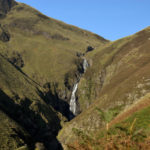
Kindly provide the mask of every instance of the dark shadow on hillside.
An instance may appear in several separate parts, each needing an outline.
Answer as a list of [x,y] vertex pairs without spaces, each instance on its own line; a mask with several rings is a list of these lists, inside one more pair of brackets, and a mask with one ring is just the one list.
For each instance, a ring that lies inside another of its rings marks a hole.
[[[17,135],[22,139],[23,139],[28,146],[29,146],[32,150],[36,142],[40,142],[43,143],[47,150],[52,150],[50,149],[57,150],[62,150],[61,144],[59,142],[56,138],[57,135],[59,130],[61,129],[60,122],[60,121],[57,115],[55,114],[53,114],[55,118],[55,122],[56,126],[55,130],[51,128],[51,125],[46,123],[39,114],[40,113],[36,113],[32,110],[29,107],[31,103],[31,101],[27,98],[23,99],[25,100],[20,100],[19,104],[16,104],[13,99],[12,99],[5,94],[1,89],[0,92],[0,109],[12,119],[15,121],[29,133],[32,138],[28,139],[22,135],[19,131],[16,131]],[[41,106],[41,104],[39,104],[41,108],[42,107],[44,110],[44,106]]]
[[70,107],[68,103],[62,99],[60,98],[59,97],[56,91],[55,92],[53,95],[52,92],[50,90],[44,93],[37,89],[38,91],[39,96],[48,104],[52,106],[55,110],[59,112],[69,120],[69,121],[75,117],[73,113],[70,111],[69,107]]
[[[49,86],[48,92],[44,93],[38,89],[37,90],[40,97],[48,104],[52,106],[55,110],[59,112],[69,120],[73,119],[75,117],[74,115],[69,109],[70,106],[69,105],[67,102],[60,98],[59,97],[56,91],[55,92],[53,95],[50,89],[50,88]],[[31,81],[37,85],[41,87],[41,85],[39,84],[31,78],[25,73],[23,72],[21,68],[13,63],[16,58],[13,58],[13,62],[11,59],[11,61],[7,58],[1,54],[0,55],[2,57],[11,64],[21,73],[26,77],[27,82]],[[21,57],[19,54],[19,58]],[[48,84],[50,83],[45,83]]]

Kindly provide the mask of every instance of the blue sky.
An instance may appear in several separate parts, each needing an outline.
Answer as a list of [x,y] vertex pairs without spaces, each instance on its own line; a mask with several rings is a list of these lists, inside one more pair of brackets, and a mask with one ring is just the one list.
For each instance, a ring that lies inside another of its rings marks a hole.
[[27,4],[37,9],[46,15],[51,17],[79,27],[93,32],[98,34],[109,40],[115,40],[132,34],[148,26],[150,26],[150,0],[17,0],[18,2],[22,2]]

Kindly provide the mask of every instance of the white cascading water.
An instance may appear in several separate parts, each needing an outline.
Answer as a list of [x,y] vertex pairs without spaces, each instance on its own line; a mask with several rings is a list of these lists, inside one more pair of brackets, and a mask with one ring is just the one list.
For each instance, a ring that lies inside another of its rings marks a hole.
[[71,93],[70,106],[70,110],[75,116],[76,114],[76,106],[77,108],[76,99],[76,92],[78,87],[78,83],[76,83],[73,88],[72,95]]
[[[76,94],[78,87],[79,80],[76,84],[75,82],[72,92],[70,102],[70,110],[75,116],[77,113],[77,105]],[[83,62],[83,70],[85,74],[87,68],[88,68],[89,65],[86,59],[84,59]]]
[[87,68],[88,68],[89,65],[86,59],[84,59],[83,62],[83,68],[85,74]]

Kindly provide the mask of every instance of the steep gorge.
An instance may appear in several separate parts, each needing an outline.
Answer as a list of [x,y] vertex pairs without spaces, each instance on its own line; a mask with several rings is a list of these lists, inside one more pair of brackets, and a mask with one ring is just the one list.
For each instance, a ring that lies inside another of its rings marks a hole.
[[5,150],[13,149],[22,150],[40,148],[52,149],[54,150],[65,149],[67,145],[79,138],[74,134],[73,129],[81,131],[89,135],[93,135],[103,128],[105,124],[97,110],[101,109],[105,112],[115,110],[117,114],[136,102],[150,92],[150,73],[149,69],[150,65],[149,61],[150,59],[149,53],[150,41],[150,29],[149,27],[131,36],[112,42],[109,41],[93,33],[64,23],[48,17],[42,14],[36,10],[24,4],[16,2],[12,0],[0,0],[0,116],[2,124],[0,126],[1,131],[0,135],[2,138],[5,133],[4,139],[0,138],[0,149]]
[[1,15],[0,22],[0,72],[0,107],[2,122],[6,122],[7,118],[13,121],[13,127],[11,127],[9,122],[7,128],[5,128],[4,123],[0,125],[1,133],[0,137],[7,132],[5,138],[1,139],[0,149],[34,149],[41,146],[47,149],[63,149],[56,137],[60,129],[65,125],[68,120],[72,119],[74,115],[70,110],[70,103],[71,95],[74,95],[74,102],[78,109],[76,115],[80,113],[79,104],[77,100],[76,92],[73,94],[73,87],[76,82],[78,82],[85,70],[86,66],[86,61],[82,58],[78,56],[84,53],[89,45],[98,46],[104,46],[108,41],[101,37],[92,33],[73,26],[71,26],[61,22],[45,16],[36,10],[24,4],[16,2],[12,0],[8,1],[0,0],[0,11]]

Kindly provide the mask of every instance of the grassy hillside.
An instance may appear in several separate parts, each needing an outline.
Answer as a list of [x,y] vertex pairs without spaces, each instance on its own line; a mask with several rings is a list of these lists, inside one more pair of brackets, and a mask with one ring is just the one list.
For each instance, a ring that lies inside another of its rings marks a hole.
[[[34,149],[38,150],[45,149],[61,150],[63,145],[65,149],[85,149],[89,150],[94,149],[137,149],[149,147],[149,123],[150,119],[147,114],[149,114],[150,72],[150,55],[149,51],[150,43],[150,27],[147,28],[131,36],[112,42],[109,41],[95,34],[48,17],[27,5],[10,0],[0,0],[0,130],[0,149],[5,150],[17,149],[18,150],[30,150]],[[78,89],[76,95],[78,106],[82,113],[69,122],[71,113],[69,109],[69,102],[73,86],[79,80]],[[83,59],[87,60],[89,64],[87,71],[83,74]],[[63,130],[59,131],[63,126]]]
[[[149,149],[150,143],[149,144],[150,134],[150,128],[149,124],[150,118],[148,114],[150,113],[150,94],[147,94],[146,96],[139,100],[139,102],[133,105],[129,108],[113,119],[112,117],[112,120],[107,127],[106,122],[103,128],[99,129],[99,131],[95,132],[96,133],[90,135],[85,133],[81,130],[73,128],[73,133],[77,136],[77,140],[71,143],[66,145],[66,149],[70,150],[75,149],[79,150],[77,149],[85,150],[83,149],[90,150],[96,150],[111,149],[109,150],[117,149],[121,150],[130,149],[136,149],[134,150],[140,149],[145,150]],[[99,116],[102,117],[102,114]],[[105,121],[107,120],[102,120]]]
[[[57,114],[51,106],[46,104],[46,102],[40,97],[39,92],[42,89],[32,81],[29,78],[19,71],[10,63],[4,58],[0,55],[0,106],[1,116],[2,122],[5,121],[9,122],[9,118],[12,120],[12,122],[16,122],[18,124],[14,126],[14,130],[16,130],[16,135],[13,136],[13,131],[9,133],[9,125],[11,122],[5,127],[2,123],[0,127],[2,131],[8,132],[5,136],[5,139],[2,135],[1,137],[3,141],[1,144],[4,148],[2,149],[10,149],[9,144],[7,148],[6,142],[8,141],[10,145],[13,145],[13,147],[17,147],[24,144],[34,147],[35,143],[40,141],[44,143],[46,146],[46,142],[52,143],[50,142],[54,139],[57,134],[58,130],[61,128],[60,119]],[[27,134],[31,137],[33,138],[33,143],[29,143],[32,141],[23,141],[22,142],[21,137],[23,138],[27,138],[27,136],[23,137],[21,131],[17,131],[16,126],[20,128],[24,128],[27,131],[25,135]],[[15,139],[18,138],[17,136],[17,132],[21,135],[20,139]],[[7,114],[8,118],[3,114]],[[21,142],[18,143],[17,141],[21,141]],[[9,141],[9,136],[11,137]],[[8,133],[8,137],[6,136]]]
[[150,67],[149,55],[150,39],[149,41],[150,33],[150,28],[146,28],[132,36],[124,38],[114,42],[109,43],[103,47],[89,53],[88,52],[87,58],[91,65],[90,67],[82,78],[79,84],[78,92],[79,102],[83,112],[73,120],[66,125],[60,133],[59,136],[60,141],[65,144],[76,139],[72,131],[73,127],[80,130],[87,134],[91,133],[95,133],[104,125],[102,119],[99,115],[99,109],[105,112],[108,112],[108,119],[112,117],[110,115],[117,114],[126,108],[131,105],[150,92],[150,88],[149,79],[150,73],[148,68]]
[[[90,102],[98,97],[103,97],[103,99],[108,99],[113,102],[113,98],[116,102],[121,99],[124,99],[124,103],[130,103],[141,96],[142,96],[142,90],[147,90],[143,94],[145,94],[148,89],[148,85],[147,87],[149,76],[149,72],[146,68],[149,62],[149,44],[150,46],[149,38],[150,34],[149,33],[150,27],[134,35],[109,43],[103,48],[98,49],[90,53],[87,57],[89,58],[89,62],[91,62],[91,66],[86,73],[84,78],[81,79],[79,90],[80,103],[83,103],[83,109],[87,109],[86,105],[89,106]],[[142,84],[141,87],[137,84]],[[109,106],[109,101],[108,104]]]
[[[71,90],[74,83],[77,79],[79,74],[78,67],[81,60],[79,56],[86,52],[88,46],[96,47],[105,45],[108,41],[95,34],[50,18],[42,14],[36,10],[24,4],[16,2],[12,0],[0,0],[0,110],[1,126],[0,149],[4,150],[15,149],[33,149],[43,147],[57,149],[62,149],[56,138],[58,132],[70,114],[68,101],[70,97]],[[4,125],[6,122],[7,126]]]
[[78,68],[74,62],[77,58],[76,53],[84,53],[89,45],[95,47],[104,45],[107,41],[101,37],[87,31],[82,30],[78,28],[53,19],[45,16],[36,10],[24,4],[19,3],[18,5],[14,6],[4,19],[0,21],[2,27],[9,32],[10,36],[10,41],[6,43],[2,52],[5,56],[10,58],[13,57],[14,53],[19,53],[24,63],[22,70],[32,78],[42,85],[48,82],[59,82],[60,87],[64,87],[64,78],[65,74],[71,71],[75,72]]
[[[68,109],[68,104],[73,86],[74,83],[76,82],[79,75],[79,65],[82,60],[79,56],[84,54],[87,50],[88,46],[97,47],[101,47],[109,42],[103,38],[95,34],[70,25],[68,25],[60,21],[47,17],[31,7],[21,3],[16,3],[9,9],[6,8],[5,17],[0,18],[0,53],[10,62],[17,68],[32,80],[38,84],[42,87],[46,88],[44,95],[49,98],[48,103],[50,103],[64,115],[68,118],[67,114],[66,109]],[[7,4],[10,5],[12,1]],[[2,0],[0,2],[3,4]]]

